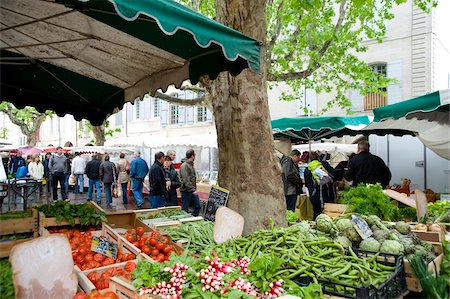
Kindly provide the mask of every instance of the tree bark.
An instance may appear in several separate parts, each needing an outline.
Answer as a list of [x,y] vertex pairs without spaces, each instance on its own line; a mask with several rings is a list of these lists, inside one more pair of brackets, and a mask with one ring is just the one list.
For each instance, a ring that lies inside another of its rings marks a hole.
[[[218,137],[219,157],[219,184],[230,190],[229,207],[238,212],[245,218],[244,234],[246,235],[260,229],[269,227],[271,218],[276,225],[286,225],[285,215],[286,205],[282,190],[281,169],[278,159],[275,154],[274,144],[271,130],[266,83],[266,63],[263,58],[262,65],[262,73],[258,74],[250,70],[243,71],[240,75],[233,77],[228,73],[223,73],[214,81],[209,81],[206,77],[203,82],[213,98],[213,110]],[[266,37],[266,27],[265,0],[222,0],[215,1],[216,19],[220,22],[258,40],[265,41]]]
[[92,126],[92,131],[94,135],[95,143],[98,146],[103,146],[106,140],[105,135],[105,126],[103,125],[99,126]]

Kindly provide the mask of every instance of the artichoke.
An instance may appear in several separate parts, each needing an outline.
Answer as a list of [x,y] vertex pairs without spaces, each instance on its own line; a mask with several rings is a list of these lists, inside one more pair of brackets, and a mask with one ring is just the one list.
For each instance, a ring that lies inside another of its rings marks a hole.
[[374,238],[370,237],[370,238],[365,239],[360,243],[360,247],[359,248],[363,250],[368,251],[378,252],[380,248],[381,244]]
[[321,214],[316,217],[316,228],[317,230],[325,233],[329,233],[331,230],[333,226],[333,224],[332,220],[328,215],[324,214]]
[[395,240],[385,240],[382,244],[380,248],[381,253],[382,252],[394,254],[403,254],[404,250],[404,249],[403,245],[399,242]]

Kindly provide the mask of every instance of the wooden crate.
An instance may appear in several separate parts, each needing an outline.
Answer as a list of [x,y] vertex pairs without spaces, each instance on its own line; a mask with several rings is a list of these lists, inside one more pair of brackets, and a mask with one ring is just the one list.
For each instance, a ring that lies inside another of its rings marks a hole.
[[445,238],[445,227],[441,232],[425,231],[412,230],[417,236],[420,239],[424,241],[431,242],[442,242]]
[[117,294],[120,299],[132,299],[136,298],[138,294],[137,291],[132,284],[120,278],[116,277],[112,277],[110,280],[110,289]]
[[326,214],[332,218],[333,218],[344,215],[347,210],[348,210],[348,206],[343,204],[325,203],[323,213]]
[[15,234],[25,233],[29,232],[34,234],[34,238],[38,236],[38,213],[36,209],[32,209],[32,213],[31,217],[21,218],[2,220],[0,222],[0,236]]
[[13,247],[24,242],[26,242],[34,239],[32,238],[26,238],[28,239],[12,240],[6,240],[0,241],[0,258],[10,257],[9,256],[11,251]]
[[[409,291],[417,292],[421,292],[422,290],[420,283],[412,268],[407,260],[404,260],[404,265],[406,276],[407,286]],[[444,256],[443,252],[441,254],[428,264],[428,272],[433,273],[440,273],[442,263]]]
[[[84,271],[80,270],[78,266],[74,266],[74,271],[76,272],[78,280],[79,287],[86,293],[88,294],[97,288],[95,286],[88,278],[87,275],[92,272],[97,272],[101,274],[107,270],[113,268],[119,267],[123,269],[128,262],[134,262],[136,265],[138,261],[139,260],[135,259],[133,260],[127,261],[102,267],[101,267],[94,269],[86,270]],[[144,259],[146,259],[146,257],[142,256],[140,256]],[[119,278],[119,279],[124,280],[123,278]]]

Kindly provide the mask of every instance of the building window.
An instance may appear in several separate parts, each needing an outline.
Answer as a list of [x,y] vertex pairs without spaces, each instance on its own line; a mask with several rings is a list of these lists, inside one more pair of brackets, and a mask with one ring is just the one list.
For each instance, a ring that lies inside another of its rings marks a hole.
[[170,108],[170,123],[171,125],[180,123],[179,122],[179,109],[178,105],[171,105]]
[[156,117],[160,117],[161,103],[162,102],[158,99],[153,99],[153,117],[158,118]]
[[122,117],[123,113],[121,109],[115,116],[115,125],[117,126],[121,126],[123,123]]
[[140,100],[136,100],[135,103],[135,119],[140,119],[141,109],[141,102]]
[[197,122],[206,122],[207,120],[207,108],[205,107],[197,107]]
[[[379,89],[380,93],[370,93],[364,96],[364,103],[363,103],[365,112],[366,111],[371,110],[375,108],[381,107],[387,105],[387,98],[383,93],[387,93],[387,88],[384,87]],[[375,73],[382,76],[386,77],[387,75],[387,67],[385,63],[380,63],[378,64],[374,64],[370,65]]]

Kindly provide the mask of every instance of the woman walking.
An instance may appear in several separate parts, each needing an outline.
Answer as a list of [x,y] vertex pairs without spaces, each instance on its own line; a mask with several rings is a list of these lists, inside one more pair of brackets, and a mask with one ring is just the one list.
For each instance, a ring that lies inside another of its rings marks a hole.
[[130,167],[130,163],[129,161],[125,159],[125,155],[124,153],[120,153],[120,158],[118,162],[117,163],[118,181],[120,182],[122,190],[122,200],[124,205],[129,203],[128,202],[127,193],[127,188],[130,177],[129,178]]

